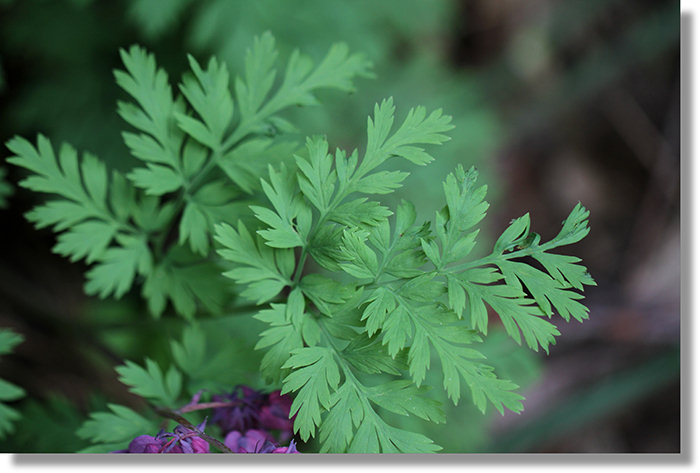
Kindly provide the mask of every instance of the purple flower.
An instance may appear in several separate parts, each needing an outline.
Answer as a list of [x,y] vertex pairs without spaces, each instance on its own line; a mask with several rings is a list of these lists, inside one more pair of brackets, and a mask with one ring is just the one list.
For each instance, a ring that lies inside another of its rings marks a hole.
[[281,395],[279,390],[269,394],[266,405],[262,406],[259,417],[259,421],[262,428],[279,430],[291,436],[293,429],[293,417],[291,420],[289,416],[292,402],[291,398],[285,395]]
[[212,400],[218,402],[229,402],[232,404],[227,407],[218,407],[213,410],[212,421],[218,424],[224,433],[235,431],[245,431],[253,428],[258,427],[260,410],[265,403],[266,399],[265,395],[247,386],[237,386],[231,394],[222,396],[216,395],[212,397]]
[[128,449],[124,451],[119,451],[126,453],[160,453],[162,446],[161,441],[152,436],[148,435],[141,435],[132,440],[129,445]]
[[275,444],[272,437],[266,432],[255,429],[251,429],[242,434],[238,431],[233,431],[228,434],[225,439],[224,444],[235,453],[299,453],[293,440],[288,447],[280,447]]
[[228,433],[223,443],[235,453],[271,453],[276,447],[271,436],[267,433],[263,431],[255,429],[250,429],[243,434],[235,430]]
[[296,445],[294,440],[291,440],[290,445],[287,447],[279,447],[272,451],[272,453],[291,454],[299,454],[300,452],[296,449]]
[[236,387],[230,395],[216,395],[211,398],[216,402],[227,402],[229,406],[215,408],[213,412],[212,421],[218,424],[224,433],[235,431],[244,432],[251,429],[262,429],[279,430],[285,439],[291,438],[293,427],[293,420],[289,416],[292,401],[290,397],[281,395],[279,390],[266,395],[247,386],[240,385]]
[[[179,424],[172,433],[162,431],[154,437],[147,435],[142,435],[137,437],[131,441],[127,450],[119,452],[130,453],[209,453],[209,444],[204,440],[197,436],[197,432],[189,429]],[[206,421],[197,427],[201,432],[204,428]]]

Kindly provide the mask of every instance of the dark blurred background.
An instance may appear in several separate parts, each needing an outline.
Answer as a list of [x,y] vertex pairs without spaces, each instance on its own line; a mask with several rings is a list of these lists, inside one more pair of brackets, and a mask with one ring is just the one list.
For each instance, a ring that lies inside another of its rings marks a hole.
[[[584,323],[560,323],[561,336],[546,358],[500,342],[489,348],[502,359],[499,368],[524,385],[525,411],[521,415],[479,416],[467,407],[450,410],[448,424],[430,432],[447,451],[510,452],[680,452],[680,3],[653,0],[478,0],[298,1],[86,0],[22,1],[0,0],[0,141],[17,134],[33,139],[37,132],[97,154],[111,166],[125,170],[134,164],[119,136],[123,125],[115,112],[119,92],[111,72],[120,65],[117,49],[137,42],[152,50],[174,84],[186,67],[186,51],[203,60],[215,53],[236,73],[253,36],[269,29],[275,36],[283,59],[296,47],[318,60],[333,42],[342,41],[373,59],[377,79],[358,81],[355,95],[322,94],[323,108],[295,111],[305,134],[326,133],[333,144],[350,148],[362,143],[366,119],[374,102],[393,95],[401,116],[413,105],[444,108],[457,125],[448,144],[435,151],[436,162],[412,175],[399,197],[414,198],[424,219],[441,205],[441,179],[459,163],[476,166],[489,187],[488,237],[502,231],[511,219],[529,211],[537,232],[550,239],[578,200],[591,210],[591,234],[567,252],[581,256],[599,285],[585,291],[591,319]],[[15,404],[24,417],[1,451],[75,451],[85,444],[72,434],[91,408],[109,401],[130,402],[111,368],[125,357],[136,359],[168,345],[161,326],[147,318],[137,294],[120,302],[88,300],[82,293],[84,267],[50,253],[55,237],[48,231],[36,231],[22,217],[40,198],[15,186],[22,173],[4,163],[0,165],[1,244],[0,275],[0,327],[10,327],[26,338],[13,354],[0,359],[0,377],[26,388],[29,397]]]

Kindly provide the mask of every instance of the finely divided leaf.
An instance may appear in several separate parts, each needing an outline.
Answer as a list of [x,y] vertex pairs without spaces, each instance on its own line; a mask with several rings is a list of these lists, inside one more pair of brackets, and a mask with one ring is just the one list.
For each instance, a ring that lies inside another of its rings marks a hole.
[[[130,441],[138,436],[156,432],[158,428],[158,423],[144,417],[127,407],[115,404],[108,404],[107,406],[111,412],[94,412],[90,414],[90,418],[84,422],[76,434],[82,438],[96,444],[104,444],[102,451],[107,452],[127,448]],[[89,451],[97,451],[93,448]]]
[[299,197],[296,190],[295,173],[289,172],[283,164],[279,171],[269,168],[270,183],[264,180],[261,181],[263,190],[273,206],[274,210],[259,206],[250,206],[256,217],[262,222],[268,225],[268,229],[260,230],[257,232],[266,240],[266,244],[275,248],[292,248],[298,246],[303,246],[311,221],[311,211]]
[[289,373],[289,369],[282,369],[283,365],[288,361],[292,353],[304,346],[301,333],[299,320],[287,317],[287,305],[272,303],[269,308],[261,311],[253,317],[266,323],[270,326],[260,334],[260,339],[254,349],[267,349],[262,359],[260,368],[264,377],[274,383],[279,384],[284,377]]
[[118,299],[130,289],[137,274],[143,276],[148,274],[152,267],[152,256],[144,238],[128,237],[119,238],[120,247],[109,247],[99,258],[96,265],[91,268],[86,275],[88,280],[85,286],[86,293],[90,295],[97,295],[102,299],[112,294]]
[[211,58],[205,72],[194,58],[188,54],[189,63],[194,75],[185,75],[179,88],[201,119],[201,120],[179,113],[175,114],[180,128],[200,142],[217,152],[221,151],[223,139],[233,117],[233,102],[229,88],[229,74],[225,64],[220,65],[215,58]]
[[38,136],[36,148],[28,141],[20,137],[15,137],[6,144],[14,156],[8,158],[8,162],[25,168],[33,173],[19,184],[34,191],[55,194],[64,199],[51,202],[43,207],[39,207],[27,216],[40,227],[52,225],[59,231],[74,225],[80,221],[91,218],[118,225],[122,219],[118,219],[113,216],[107,204],[106,194],[108,187],[106,168],[97,158],[88,153],[83,154],[83,159],[79,161],[77,151],[66,143],[62,146],[57,157],[49,140],[41,134]]
[[142,289],[142,294],[147,301],[150,312],[156,317],[160,317],[166,308],[169,299],[176,312],[188,319],[193,319],[199,306],[212,313],[221,313],[228,298],[230,290],[229,283],[221,274],[221,267],[211,262],[202,260],[182,247],[175,247],[163,261],[155,265],[146,277]]
[[315,434],[315,429],[321,422],[322,409],[329,409],[332,400],[331,393],[337,389],[340,379],[339,367],[333,357],[333,351],[326,347],[306,347],[294,351],[291,358],[281,367],[284,369],[288,368],[293,370],[283,381],[282,395],[289,392],[297,392],[291,407],[290,416],[296,414],[294,425],[295,432],[300,434],[301,438],[305,441]]
[[424,435],[404,430],[389,425],[365,402],[365,411],[364,416],[356,433],[348,448],[348,453],[433,453],[442,449],[430,439]]
[[[182,138],[175,127],[173,113],[184,110],[182,104],[174,100],[167,74],[164,70],[157,67],[154,56],[141,47],[134,45],[127,50],[120,50],[120,55],[127,71],[115,70],[114,74],[117,84],[134,98],[138,105],[125,102],[118,102],[118,110],[123,119],[136,128],[148,134],[132,135],[125,140],[136,156],[146,160],[165,163],[177,168],[178,164],[177,150]],[[144,153],[144,149],[150,149],[151,153]],[[148,159],[145,155],[152,155]]]
[[147,167],[137,168],[127,175],[137,187],[144,188],[150,195],[160,195],[177,190],[185,185],[180,152],[184,137],[183,133],[175,127],[175,115],[184,113],[185,108],[182,100],[174,98],[167,74],[164,70],[157,67],[154,56],[141,47],[134,45],[127,51],[121,49],[120,54],[126,70],[115,70],[114,75],[118,85],[133,97],[136,103],[118,102],[118,112],[125,121],[142,132],[137,134],[129,132],[123,134],[124,141],[134,156],[148,163]]
[[232,182],[241,190],[249,194],[262,189],[260,177],[266,174],[271,164],[277,166],[281,163],[286,163],[293,166],[293,154],[298,148],[297,142],[290,140],[275,139],[267,137],[257,137],[244,141],[226,153],[216,162]]
[[245,65],[245,80],[237,77],[235,83],[235,88],[242,120],[249,121],[262,105],[272,87],[276,73],[274,66],[278,55],[274,44],[274,39],[269,31],[260,36],[254,38],[253,46],[246,52]]
[[[16,154],[8,160],[35,173],[19,184],[36,191],[57,194],[60,198],[32,210],[27,217],[39,227],[53,226],[56,231],[65,231],[59,235],[54,251],[75,261],[84,258],[88,263],[97,262],[87,273],[86,293],[105,297],[111,294],[120,297],[130,289],[136,274],[145,275],[151,269],[152,257],[143,233],[129,222],[130,218],[145,231],[151,225],[155,226],[167,216],[167,205],[160,209],[154,207],[155,201],[146,199],[136,202],[133,190],[121,175],[115,172],[110,186],[108,183],[106,168],[98,159],[87,153],[79,160],[76,150],[63,144],[57,157],[48,139],[39,134],[36,149],[25,139],[16,137],[9,142],[7,147]],[[149,213],[155,215],[144,218]]]
[[174,360],[181,369],[187,374],[191,376],[196,374],[196,370],[200,368],[205,361],[206,340],[204,331],[196,324],[187,325],[183,330],[181,342],[171,340],[170,345]]
[[[520,344],[523,337],[527,345],[535,351],[542,347],[546,352],[560,332],[545,316],[551,316],[554,308],[567,321],[572,317],[580,321],[587,318],[588,309],[578,301],[584,297],[573,289],[582,290],[584,284],[595,284],[584,267],[576,264],[580,259],[546,252],[550,249],[578,241],[588,233],[587,220],[588,212],[578,203],[563,225],[562,231],[550,242],[540,243],[540,236],[530,231],[529,214],[513,220],[496,241],[492,254],[475,262],[456,266],[447,266],[467,255],[475,243],[475,233],[471,228],[482,219],[487,206],[483,199],[486,188],[475,188],[476,174],[473,170],[466,173],[459,167],[455,174],[450,174],[444,183],[447,211],[436,213],[436,227],[442,253],[435,241],[422,240],[423,251],[446,279],[448,292],[448,306],[461,318],[465,313],[472,327],[486,335],[488,326],[487,304],[497,313],[509,335]],[[525,256],[534,257],[545,267],[546,273],[526,262],[512,260]]]
[[419,388],[414,385],[410,380],[397,380],[378,385],[368,389],[366,394],[372,402],[387,410],[404,416],[413,415],[425,420],[437,423],[446,423],[446,418],[445,413],[440,402],[425,396],[429,388],[424,386]]
[[146,358],[146,369],[130,361],[126,361],[125,365],[116,368],[120,381],[130,387],[130,391],[159,404],[170,407],[175,407],[182,387],[182,376],[178,370],[172,365],[166,374],[161,369],[153,360]]
[[360,54],[350,54],[346,44],[335,44],[330,49],[326,56],[314,70],[310,59],[302,55],[298,51],[294,51],[289,59],[282,84],[277,92],[262,109],[267,112],[277,111],[292,105],[314,105],[318,103],[313,93],[316,89],[327,88],[333,88],[346,91],[353,91],[352,79],[356,76],[369,76],[370,63]]
[[339,453],[344,452],[355,436],[355,431],[364,417],[364,408],[356,390],[352,383],[346,382],[336,391],[332,395],[328,414],[324,419],[319,431],[319,438],[321,442],[321,453]]
[[299,156],[295,156],[296,163],[300,171],[298,174],[298,184],[300,189],[306,197],[322,214],[328,210],[335,188],[336,175],[332,172],[333,160],[332,156],[328,152],[328,144],[326,140],[320,137],[307,139],[306,146],[309,156],[308,160]]
[[241,265],[223,274],[239,283],[247,285],[241,294],[260,304],[272,299],[286,286],[291,284],[291,278],[294,267],[294,255],[291,249],[273,249],[266,245],[259,239],[255,240],[243,223],[239,221],[238,230],[227,224],[219,224],[215,226],[215,240],[225,247],[217,251],[223,259]]
[[442,110],[435,110],[428,116],[425,107],[417,107],[410,110],[402,124],[394,134],[389,136],[394,120],[394,108],[393,99],[389,98],[376,105],[374,111],[374,119],[368,117],[368,141],[366,153],[358,171],[359,175],[364,175],[392,156],[399,156],[419,165],[425,165],[434,159],[417,145],[430,144],[440,144],[449,139],[444,133],[455,127],[451,123],[451,117],[442,114]]
[[370,63],[360,54],[350,54],[346,45],[338,44],[331,47],[327,55],[315,69],[310,59],[294,51],[290,57],[279,88],[272,92],[276,72],[274,65],[277,56],[272,35],[267,32],[255,40],[253,46],[246,55],[245,68],[245,78],[236,78],[235,89],[241,115],[240,123],[232,135],[228,137],[223,147],[227,149],[252,132],[274,132],[281,127],[288,128],[286,124],[273,115],[290,106],[314,105],[318,103],[314,95],[315,90],[326,88],[333,88],[348,91],[353,90],[352,80],[359,76],[369,76]]

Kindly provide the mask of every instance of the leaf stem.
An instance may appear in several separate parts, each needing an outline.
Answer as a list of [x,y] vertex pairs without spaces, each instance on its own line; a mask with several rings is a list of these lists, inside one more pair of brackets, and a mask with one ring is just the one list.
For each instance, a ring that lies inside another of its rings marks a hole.
[[535,254],[544,252],[557,247],[558,245],[553,240],[544,244],[539,245],[535,247],[530,247],[508,253],[498,254],[493,253],[479,259],[458,265],[452,266],[440,271],[441,272],[462,272],[473,268],[490,264],[496,264],[500,261],[505,261],[526,256],[530,256]]

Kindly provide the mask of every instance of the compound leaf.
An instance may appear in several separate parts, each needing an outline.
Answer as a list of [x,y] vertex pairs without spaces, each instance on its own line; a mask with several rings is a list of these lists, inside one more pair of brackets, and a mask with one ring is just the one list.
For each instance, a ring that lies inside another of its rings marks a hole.
[[[103,444],[101,451],[109,452],[111,450],[126,449],[130,441],[146,432],[153,432],[158,430],[157,422],[148,419],[128,408],[117,404],[107,404],[109,411],[94,412],[90,414],[90,418],[83,423],[76,433],[79,437],[97,444]],[[97,451],[94,446],[89,451]]]
[[175,406],[182,387],[182,377],[179,371],[175,367],[171,367],[165,374],[161,369],[153,360],[146,358],[146,369],[135,363],[127,360],[126,364],[116,368],[120,381],[128,386],[133,393],[165,406]]
[[289,359],[282,367],[294,370],[284,378],[282,393],[297,392],[291,407],[290,416],[295,415],[294,429],[301,437],[305,441],[315,434],[316,426],[320,425],[322,409],[330,407],[332,393],[337,388],[340,381],[340,374],[338,366],[334,360],[332,350],[326,347],[305,347],[294,351]]

